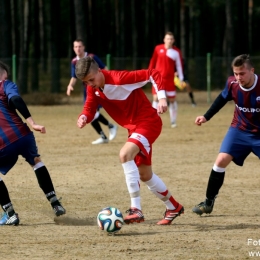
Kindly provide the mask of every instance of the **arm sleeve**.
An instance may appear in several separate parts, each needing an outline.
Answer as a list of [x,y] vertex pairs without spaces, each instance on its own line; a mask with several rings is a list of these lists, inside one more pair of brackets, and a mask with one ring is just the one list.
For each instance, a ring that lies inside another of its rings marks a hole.
[[204,116],[208,122],[224,105],[229,101],[223,97],[221,92],[218,97],[215,100],[209,109],[204,115]]
[[94,55],[92,56],[94,60],[98,63],[99,68],[104,69],[106,66],[97,55]]
[[76,78],[77,79],[75,71],[76,71],[76,63],[72,62],[71,63],[71,76],[72,78]]
[[14,96],[9,99],[9,105],[13,108],[18,110],[22,116],[26,119],[31,116],[31,115],[27,107],[27,106],[24,101],[20,96]]

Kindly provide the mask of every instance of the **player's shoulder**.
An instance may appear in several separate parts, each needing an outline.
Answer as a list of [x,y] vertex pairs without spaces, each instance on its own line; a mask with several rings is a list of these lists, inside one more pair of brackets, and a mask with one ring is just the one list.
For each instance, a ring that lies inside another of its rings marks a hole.
[[227,80],[228,85],[238,84],[238,82],[235,77],[236,76],[229,76]]
[[75,57],[71,60],[71,63],[75,65],[77,62],[77,56]]
[[155,49],[158,50],[166,47],[164,47],[164,44],[163,44],[159,44],[155,46]]
[[173,45],[172,48],[177,51],[180,52],[181,52],[180,48],[176,47],[178,46]]

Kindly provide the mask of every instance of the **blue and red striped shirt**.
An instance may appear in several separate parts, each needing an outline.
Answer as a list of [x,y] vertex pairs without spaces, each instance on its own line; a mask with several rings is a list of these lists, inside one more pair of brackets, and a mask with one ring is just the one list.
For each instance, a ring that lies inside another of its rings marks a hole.
[[221,93],[224,99],[228,101],[233,100],[235,104],[234,115],[231,124],[231,126],[250,133],[260,134],[260,86],[259,77],[255,74],[255,81],[252,87],[248,88],[243,88],[236,80],[234,76],[230,76],[227,81],[224,89]]
[[[97,63],[99,67],[99,68],[104,69],[106,66],[97,55],[90,53],[85,52],[85,56],[84,57],[90,56],[93,57],[93,58]],[[76,75],[75,70],[76,72],[76,64],[79,59],[79,58],[77,55],[76,57],[72,59],[71,64],[71,77],[76,78],[77,78]]]
[[2,149],[8,145],[16,141],[31,132],[30,128],[22,120],[14,108],[9,107],[9,99],[15,96],[20,96],[17,85],[9,80],[4,81],[0,81],[0,149]]

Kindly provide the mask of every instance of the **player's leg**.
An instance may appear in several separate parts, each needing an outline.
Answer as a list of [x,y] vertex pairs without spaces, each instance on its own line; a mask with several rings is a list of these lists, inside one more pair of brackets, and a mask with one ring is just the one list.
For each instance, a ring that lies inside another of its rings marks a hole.
[[196,101],[195,103],[193,92],[191,87],[188,81],[185,81],[186,85],[186,89],[188,93],[190,99],[193,107],[197,106],[196,105]]
[[93,120],[92,120],[91,124],[92,126],[100,136],[101,137],[91,143],[94,144],[104,144],[109,142],[108,138],[107,137],[103,131],[99,122],[99,119],[98,119],[100,115],[99,111],[96,111],[96,113]]
[[158,98],[156,92],[152,86],[152,99],[153,97],[152,103],[152,107],[156,109],[157,109],[158,102]]
[[62,215],[66,213],[66,211],[60,202],[56,195],[56,193],[49,173],[48,170],[44,164],[41,160],[37,148],[34,136],[33,134],[30,134],[20,139],[21,144],[20,147],[20,153],[32,167],[34,171],[40,187],[45,195],[47,199],[50,203],[56,216],[58,216]]
[[134,160],[135,156],[139,153],[140,149],[139,148],[135,143],[131,142],[126,142],[125,144],[120,151],[120,155],[119,156],[121,161],[125,176],[127,186],[131,201],[131,206],[129,210],[127,210],[128,215],[124,219],[125,223],[127,224],[135,222],[139,223],[144,221],[144,216],[142,213],[141,209],[140,188],[140,177],[139,173],[138,168]]
[[145,183],[150,191],[165,204],[166,210],[164,214],[164,218],[157,223],[159,225],[170,225],[175,218],[181,214],[184,213],[184,208],[180,203],[175,200],[170,192],[161,178],[159,178],[156,174],[152,172],[152,168],[151,165],[147,165],[143,164],[138,167],[140,175],[140,179]]
[[[15,211],[12,203],[10,198],[8,190],[4,182],[0,176],[0,204],[2,208],[4,211],[0,219],[0,225],[19,225],[20,220],[19,219],[18,215]],[[16,147],[14,144],[10,144],[5,148],[0,151],[0,159],[1,163],[0,168],[0,172],[4,175],[14,166],[18,159],[18,155],[16,152]]]
[[211,171],[208,182],[206,193],[206,199],[202,202],[195,206],[192,210],[195,214],[202,215],[203,213],[210,214],[212,211],[214,206],[215,200],[219,192],[219,191],[223,184],[225,175],[225,170],[232,160],[233,160],[236,165],[242,166],[245,159],[251,151],[251,146],[248,142],[248,136],[235,128],[230,127],[224,139],[220,148],[220,151],[217,157],[214,165]]
[[[117,125],[115,125],[111,123],[99,112],[99,116],[98,116],[97,120],[108,127],[109,131],[109,139],[110,141],[114,139],[116,137],[117,131]],[[101,106],[97,109],[99,110],[101,107]]]
[[176,95],[176,92],[166,92],[168,101],[169,103],[169,112],[171,124],[171,127],[174,128],[177,126],[176,122],[177,118],[177,114],[178,106],[175,95]]
[[4,182],[0,176],[0,202],[1,206],[4,211],[4,212],[1,217],[0,221],[0,225],[18,225],[20,221],[18,215],[14,210],[13,205],[10,199],[8,190]]

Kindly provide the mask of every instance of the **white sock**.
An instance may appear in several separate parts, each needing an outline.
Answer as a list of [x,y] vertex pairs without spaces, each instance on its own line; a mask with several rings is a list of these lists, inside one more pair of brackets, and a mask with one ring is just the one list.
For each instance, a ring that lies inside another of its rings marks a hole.
[[160,199],[165,205],[167,209],[174,210],[175,208],[171,201],[169,199],[172,197],[166,186],[162,180],[154,173],[151,179],[145,183],[148,187],[148,189]]
[[138,169],[134,161],[135,160],[133,160],[122,164],[122,168],[123,167],[126,180],[127,187],[131,198],[131,207],[134,207],[139,209],[140,210],[141,210],[141,206],[140,189],[140,177]]
[[157,109],[158,103],[157,101],[153,101],[152,103],[152,107],[156,109]]
[[177,101],[173,101],[175,102],[169,104],[169,112],[171,123],[176,123],[177,115],[177,110],[178,108]]

